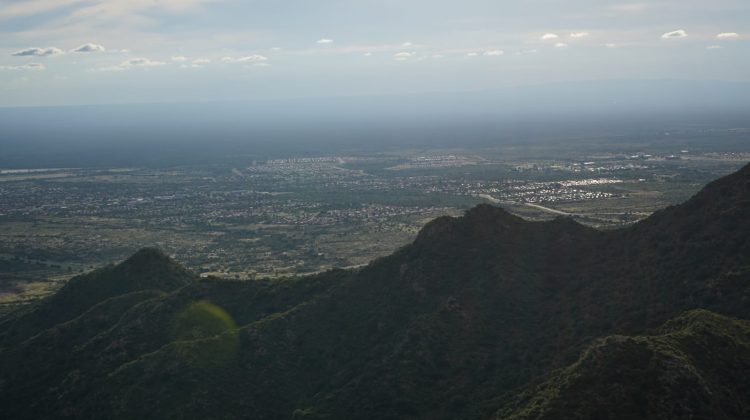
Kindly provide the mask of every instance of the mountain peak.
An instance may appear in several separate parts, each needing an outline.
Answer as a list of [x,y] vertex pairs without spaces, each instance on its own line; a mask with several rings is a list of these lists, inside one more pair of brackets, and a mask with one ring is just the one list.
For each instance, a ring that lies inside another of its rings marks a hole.
[[750,163],[748,163],[745,165],[739,170],[735,173],[739,176],[743,177],[747,179],[750,179]]
[[720,196],[723,198],[737,197],[745,200],[750,190],[750,163],[744,166],[739,170],[731,174],[718,179],[710,183],[699,192],[695,198],[704,198],[704,196]]
[[718,179],[708,184],[690,199],[681,204],[657,211],[650,217],[632,226],[631,231],[667,232],[671,232],[682,236],[683,242],[687,239],[696,235],[698,231],[711,232],[711,236],[718,236],[721,231],[723,236],[722,244],[736,245],[730,238],[742,239],[750,218],[750,163],[736,172]]
[[468,218],[495,217],[511,217],[512,215],[506,210],[500,207],[485,203],[477,205],[466,212],[465,217]]
[[113,267],[111,275],[107,276],[109,282],[120,283],[123,288],[137,290],[155,290],[170,291],[187,284],[193,275],[158,248],[143,248],[119,264]]
[[141,267],[145,265],[157,264],[161,263],[168,264],[174,264],[174,261],[166,254],[158,248],[152,247],[147,247],[139,250],[135,253],[119,264],[119,266],[128,266]]
[[473,232],[484,232],[493,231],[500,225],[507,227],[512,224],[517,223],[524,223],[523,219],[512,215],[502,208],[487,204],[480,204],[468,210],[462,217],[456,217],[444,216],[433,220],[424,226],[420,231],[415,241],[416,245],[450,241],[457,239]]
[[425,225],[415,241],[416,245],[458,240],[465,242],[467,246],[480,241],[504,241],[513,238],[525,238],[531,231],[539,233],[552,240],[563,233],[575,234],[595,231],[578,223],[570,217],[560,217],[548,222],[531,222],[510,213],[506,209],[489,204],[480,204],[468,210],[462,217],[452,217],[446,216],[438,218]]
[[195,275],[182,267],[158,249],[145,247],[118,265],[110,265],[72,278],[57,293],[42,301],[17,327],[29,331],[40,331],[57,323],[70,320],[82,314],[95,305],[108,299],[136,292],[149,291],[170,292],[188,284],[195,279]]

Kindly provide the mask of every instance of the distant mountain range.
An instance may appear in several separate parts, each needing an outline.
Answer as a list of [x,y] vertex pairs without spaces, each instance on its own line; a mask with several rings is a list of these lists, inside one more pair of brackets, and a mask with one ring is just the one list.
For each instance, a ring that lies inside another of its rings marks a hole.
[[241,282],[215,278],[199,279],[157,250],[144,249],[122,263],[73,278],[56,295],[0,319],[0,403],[3,418],[33,418],[474,419],[633,419],[750,419],[750,166],[712,183],[687,202],[658,212],[640,223],[620,230],[596,231],[563,217],[550,222],[528,222],[494,206],[479,205],[459,218],[442,217],[427,224],[412,244],[357,270],[335,270],[311,277]]

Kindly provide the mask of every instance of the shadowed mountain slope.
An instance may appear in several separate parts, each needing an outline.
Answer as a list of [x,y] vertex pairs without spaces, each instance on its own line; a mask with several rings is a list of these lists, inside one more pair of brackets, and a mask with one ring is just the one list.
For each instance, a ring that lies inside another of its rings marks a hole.
[[152,291],[169,292],[196,280],[196,276],[182,267],[160,251],[146,247],[118,265],[110,265],[86,274],[74,277],[56,293],[28,310],[24,310],[23,316],[12,316],[0,323],[0,348],[16,343],[59,323],[71,320],[97,304],[114,297],[140,291]]
[[[663,210],[627,229],[601,232],[563,218],[548,222],[528,222],[490,205],[479,205],[460,218],[441,217],[426,225],[412,244],[357,271],[331,271],[313,277],[270,281],[237,282],[217,279],[198,280],[153,251],[141,252],[124,263],[77,279],[31,312],[16,314],[0,326],[4,347],[0,354],[0,403],[13,418],[77,417],[135,418],[195,417],[206,418],[487,418],[558,413],[586,418],[596,411],[554,411],[561,403],[551,392],[574,397],[565,372],[580,372],[594,348],[612,348],[606,354],[633,353],[633,363],[623,366],[630,387],[675,373],[639,365],[663,358],[659,348],[628,344],[672,339],[660,326],[688,311],[701,308],[732,317],[750,319],[750,166],[711,184],[685,204]],[[658,403],[636,394],[590,406],[623,419],[629,411],[606,410],[609,402],[635,407],[644,398],[649,415],[679,402],[676,387]],[[741,345],[731,366],[710,358],[696,367],[702,374],[747,366]],[[745,408],[730,408],[729,397],[714,397],[702,407],[735,419]],[[712,350],[688,343],[668,343],[693,358]],[[710,320],[698,324],[746,325],[718,315],[706,315]],[[592,369],[585,371],[595,384],[609,373]],[[722,386],[728,396],[743,391],[739,382]],[[700,316],[692,314],[666,325],[675,325]]]
[[553,374],[541,385],[528,389],[497,416],[502,419],[558,419],[567,418],[590,419],[615,418],[664,419],[685,419],[690,418],[733,419],[750,417],[750,377],[746,376],[750,369],[750,322],[725,317],[703,310],[693,310],[659,328],[652,336],[612,336],[596,340],[574,364]]

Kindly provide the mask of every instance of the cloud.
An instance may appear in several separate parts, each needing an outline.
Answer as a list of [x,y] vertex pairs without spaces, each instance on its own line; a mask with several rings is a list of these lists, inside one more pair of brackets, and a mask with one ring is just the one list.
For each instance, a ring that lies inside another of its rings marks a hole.
[[225,63],[240,63],[259,64],[264,63],[269,60],[267,57],[259,54],[251,54],[253,55],[238,57],[239,58],[231,57],[224,57],[220,60]]
[[558,39],[559,37],[557,34],[553,33],[546,33],[539,38],[542,40],[551,40]]
[[486,56],[490,57],[493,56],[500,56],[504,55],[504,52],[505,51],[496,49],[497,50],[489,50],[484,52],[483,55]]
[[570,37],[576,39],[588,37],[591,34],[588,32],[575,32],[570,34]]
[[723,47],[719,45],[713,45],[705,47],[708,50],[712,50],[723,49]]
[[405,42],[400,46],[405,48],[412,47],[413,45],[413,43],[411,42]]
[[394,54],[394,58],[399,61],[403,61],[413,57],[416,56],[416,52],[401,52]]
[[475,57],[479,55],[479,53],[475,52],[470,52],[465,55],[468,57]]
[[179,67],[181,68],[200,68],[207,64],[208,64],[212,61],[210,59],[200,58],[201,59],[197,59],[193,60],[190,64],[183,64]]
[[120,66],[131,68],[129,67],[151,67],[164,65],[166,63],[159,61],[155,61],[148,58],[133,58],[128,60],[127,60],[120,64]]
[[161,66],[167,63],[162,62],[154,60],[147,58],[138,57],[140,58],[134,58],[124,61],[118,65],[98,68],[92,69],[94,71],[122,71],[129,70],[135,68],[145,68]]
[[187,57],[183,56],[172,56],[171,59],[172,61],[177,62],[183,62],[187,61]]
[[13,53],[12,56],[38,56],[36,57],[51,56],[61,54],[63,54],[63,51],[57,48],[53,47],[39,48],[41,47],[34,47],[21,50]]
[[371,52],[365,52],[363,55],[367,57],[369,57],[373,55]]
[[607,48],[616,48],[617,46],[617,44],[613,43],[608,43],[604,45]]
[[11,66],[6,66],[0,65],[0,71],[41,71],[46,69],[45,65],[38,63],[27,63],[27,64]]
[[739,38],[740,35],[738,33],[734,32],[724,32],[726,33],[721,33],[717,34],[716,38],[719,39],[735,39]]
[[283,49],[280,47],[271,47],[270,50],[273,51],[280,51]]
[[323,38],[318,40],[315,42],[318,44],[326,45],[324,44],[331,44],[335,42],[331,39],[325,38]]
[[567,48],[568,46],[568,44],[560,42],[554,45],[555,48]]
[[[134,43],[162,42],[168,38],[175,43],[185,42],[184,35],[158,29],[162,26],[167,26],[172,16],[203,11],[209,5],[219,3],[225,0],[0,0],[0,31],[6,44],[13,38],[38,40],[34,42],[65,42],[69,40],[80,41],[79,35],[96,36],[100,39],[126,39]],[[71,43],[66,50],[76,45]]]
[[72,50],[71,51],[71,52],[76,53],[88,53],[103,52],[107,50],[101,45],[99,44],[90,43],[86,43]]
[[662,34],[661,38],[664,39],[675,39],[686,38],[688,35],[686,31],[682,29],[681,29],[673,31]]

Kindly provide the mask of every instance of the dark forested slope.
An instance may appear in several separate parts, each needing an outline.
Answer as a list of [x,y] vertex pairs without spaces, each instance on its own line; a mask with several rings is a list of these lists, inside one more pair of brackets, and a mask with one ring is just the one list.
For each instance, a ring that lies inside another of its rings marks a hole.
[[596,340],[574,364],[553,373],[542,385],[531,387],[519,395],[498,414],[499,419],[591,419],[616,418],[659,419],[686,418],[715,419],[738,419],[750,417],[750,321],[729,318],[703,310],[693,310],[667,323],[649,336],[611,336]]

